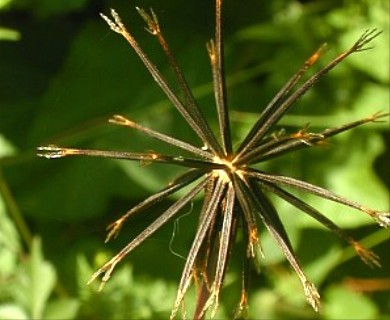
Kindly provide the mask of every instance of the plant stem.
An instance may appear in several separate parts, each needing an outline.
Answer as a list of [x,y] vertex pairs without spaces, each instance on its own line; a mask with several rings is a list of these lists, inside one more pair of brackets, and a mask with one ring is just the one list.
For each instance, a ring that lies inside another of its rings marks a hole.
[[14,222],[17,228],[26,247],[30,250],[32,245],[32,234],[28,227],[16,202],[4,178],[1,167],[0,168],[0,193],[4,199],[6,205],[8,209],[9,214],[11,218]]

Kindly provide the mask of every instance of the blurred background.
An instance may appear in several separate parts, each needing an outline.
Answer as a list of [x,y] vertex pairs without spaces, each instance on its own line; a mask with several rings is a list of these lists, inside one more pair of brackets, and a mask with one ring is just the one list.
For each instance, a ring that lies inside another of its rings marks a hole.
[[[153,8],[159,19],[162,29],[211,125],[216,126],[210,68],[205,44],[213,35],[214,1],[146,0],[109,1],[101,0],[0,0],[0,319],[166,319],[172,307],[185,257],[194,235],[199,206],[198,200],[179,214],[181,218],[166,225],[127,257],[115,270],[112,278],[101,293],[97,293],[98,283],[86,286],[91,274],[132,239],[179,196],[144,212],[128,222],[117,238],[105,245],[106,226],[150,194],[162,188],[178,174],[179,168],[92,158],[66,158],[51,161],[36,157],[36,147],[45,144],[111,150],[166,152],[177,155],[181,153],[134,131],[108,124],[107,119],[114,114],[122,114],[146,126],[199,145],[186,125],[154,83],[151,77],[124,40],[110,30],[98,14],[116,8],[124,22],[156,65],[172,80],[165,58],[155,39],[144,30],[145,26],[134,7]],[[299,102],[280,123],[278,129],[294,132],[308,124],[313,132],[355,120],[389,108],[389,2],[385,0],[278,0],[274,1],[225,1],[225,53],[233,136],[236,144],[244,137],[262,109],[284,83],[322,43],[328,42],[326,53],[312,70],[317,70],[335,56],[352,45],[367,28],[380,28],[384,33],[372,42],[373,49],[353,55],[329,74]],[[249,319],[390,319],[390,275],[389,232],[379,227],[363,214],[302,193],[300,196],[329,217],[381,257],[382,269],[371,269],[355,257],[353,250],[331,233],[288,205],[274,200],[305,271],[320,290],[323,306],[320,313],[314,313],[306,303],[300,284],[279,249],[266,232],[260,231],[265,253],[259,273],[254,270],[251,275]],[[263,170],[290,175],[327,188],[378,210],[389,210],[389,122],[385,121],[364,126],[330,140],[328,145],[297,153],[262,165]],[[240,294],[240,262],[232,256],[217,318],[231,318]],[[185,300],[190,311],[195,297],[193,289]]]

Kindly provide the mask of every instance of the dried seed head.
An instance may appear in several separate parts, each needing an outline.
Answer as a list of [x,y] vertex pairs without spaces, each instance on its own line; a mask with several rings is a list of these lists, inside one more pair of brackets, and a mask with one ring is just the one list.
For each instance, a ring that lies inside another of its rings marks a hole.
[[374,253],[364,248],[318,211],[282,188],[292,187],[367,213],[383,227],[390,226],[390,213],[372,210],[321,187],[290,177],[262,172],[250,166],[304,148],[308,148],[324,142],[327,138],[369,122],[374,122],[389,114],[377,113],[363,119],[338,127],[325,129],[322,133],[308,133],[307,126],[293,134],[272,134],[278,122],[285,114],[320,78],[353,53],[369,49],[366,45],[381,33],[375,29],[367,30],[350,48],[339,55],[296,88],[297,84],[310,67],[323,55],[323,46],[311,55],[264,109],[259,118],[240,145],[234,150],[231,137],[223,60],[222,19],[222,0],[216,0],[216,20],[215,37],[207,46],[212,69],[215,101],[219,126],[219,138],[215,135],[197,103],[170,49],[161,32],[156,15],[137,8],[138,12],[148,25],[147,29],[156,38],[166,55],[181,94],[177,95],[168,82],[125,27],[116,11],[111,9],[111,18],[100,14],[113,31],[122,35],[128,42],[150,73],[152,77],[197,136],[204,147],[199,147],[142,126],[120,115],[114,115],[108,122],[137,130],[168,144],[190,152],[194,158],[178,155],[167,155],[150,152],[141,153],[63,148],[51,145],[38,148],[38,156],[51,159],[74,155],[84,155],[138,161],[142,164],[157,163],[176,165],[190,169],[166,187],[137,205],[108,227],[107,241],[116,236],[129,216],[161,200],[201,178],[191,190],[172,205],[94,274],[89,283],[102,275],[100,290],[109,279],[116,265],[128,254],[194,199],[202,190],[206,195],[199,217],[198,228],[186,261],[171,317],[173,319],[183,302],[187,290],[191,284],[195,272],[201,272],[200,287],[206,287],[207,294],[199,299],[196,308],[197,318],[203,318],[206,311],[211,308],[214,317],[232,245],[238,227],[243,227],[247,252],[243,256],[243,270],[241,300],[236,315],[241,318],[247,312],[248,260],[255,259],[258,251],[262,254],[257,226],[260,219],[275,239],[301,281],[307,301],[317,312],[320,307],[320,296],[313,283],[307,280],[276,209],[263,191],[268,190],[317,220],[352,245],[363,261],[371,265],[380,266],[378,258]]

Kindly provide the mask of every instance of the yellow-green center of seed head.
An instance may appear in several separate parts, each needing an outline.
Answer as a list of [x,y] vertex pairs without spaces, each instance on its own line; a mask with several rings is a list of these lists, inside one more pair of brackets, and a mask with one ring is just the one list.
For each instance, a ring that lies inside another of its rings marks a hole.
[[241,177],[243,176],[243,170],[233,164],[233,162],[228,159],[220,158],[216,156],[213,160],[214,163],[220,164],[224,165],[225,169],[219,169],[213,170],[213,174],[223,180],[227,183],[231,181],[231,174],[235,174]]

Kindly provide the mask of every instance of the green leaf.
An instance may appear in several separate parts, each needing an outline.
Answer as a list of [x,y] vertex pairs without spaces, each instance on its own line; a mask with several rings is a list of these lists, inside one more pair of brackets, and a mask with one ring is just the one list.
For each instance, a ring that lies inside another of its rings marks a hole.
[[54,215],[58,219],[66,219],[74,221],[79,221],[91,217],[100,215],[106,211],[109,200],[120,187],[123,180],[120,175],[120,171],[110,164],[110,161],[105,161],[101,159],[83,158],[61,161],[48,161],[44,159],[38,159],[36,160],[42,168],[35,174],[41,178],[33,182],[25,188],[20,188],[23,190],[21,202],[33,212],[35,212],[35,216],[44,219],[53,219]]
[[[353,150],[351,149],[344,165],[338,168],[334,167],[327,175],[327,184],[331,190],[356,201],[367,207],[375,208],[379,210],[388,210],[388,192],[386,188],[379,179],[373,168],[373,164],[377,156],[383,152],[384,147],[382,139],[380,136],[372,133],[368,135],[362,135],[353,139],[349,139],[349,144],[353,146]],[[344,227],[354,227],[372,222],[365,214],[354,211],[346,210],[334,207],[330,212],[335,212],[335,220]]]
[[[372,77],[376,80],[382,83],[389,83],[389,74],[387,66],[389,65],[389,61],[390,57],[389,52],[389,47],[388,43],[389,39],[389,24],[380,26],[374,26],[381,28],[384,32],[375,41],[372,49],[366,52],[363,52],[358,55],[353,56],[348,60],[350,64]],[[350,45],[354,41],[364,32],[364,29],[355,29],[349,32],[344,35],[342,39],[342,43],[346,46]]]
[[71,319],[75,319],[79,308],[80,307],[80,303],[78,300],[74,299],[61,299],[59,300],[51,301],[47,306],[44,313],[44,319],[66,319],[70,320]]
[[[384,145],[382,137],[376,132],[368,130],[362,130],[362,131],[346,134],[330,141],[330,150],[317,150],[318,156],[318,160],[312,159],[312,161],[319,161],[313,169],[310,177],[305,179],[308,181],[326,188],[342,196],[357,202],[367,207],[373,208],[382,211],[388,210],[388,192],[386,187],[380,179],[374,169],[374,161],[384,150]],[[364,213],[328,200],[321,199],[315,196],[306,194],[300,194],[301,198],[316,208],[342,228],[352,228],[373,223],[373,220]],[[296,223],[300,224],[305,227],[318,227],[323,228],[323,226],[313,219],[301,213],[294,209]],[[281,205],[287,210],[288,206],[285,204]],[[326,157],[320,155],[326,152]],[[344,155],[348,151],[348,156]]]
[[93,293],[92,289],[93,290],[97,291],[98,287],[96,284],[90,284],[88,287],[87,283],[90,279],[93,274],[96,270],[93,269],[88,262],[86,257],[83,255],[78,255],[76,259],[76,275],[78,290],[77,294],[81,302],[88,301]]
[[12,2],[14,0],[0,0],[0,10],[4,8]]
[[0,320],[26,320],[30,318],[22,307],[16,304],[3,304],[1,305],[0,306]]
[[0,41],[2,40],[15,41],[20,40],[21,36],[20,32],[16,31],[16,30],[3,27],[0,26]]
[[334,268],[336,264],[340,261],[341,249],[338,247],[333,246],[328,251],[321,255],[316,259],[312,259],[309,264],[305,265],[305,270],[309,278],[318,286],[328,277],[330,273]]
[[18,256],[21,250],[20,240],[17,229],[13,222],[7,214],[6,209],[5,203],[1,194],[0,195],[0,262],[0,277],[6,277],[14,273],[17,265],[18,260]]
[[15,293],[16,299],[27,311],[31,319],[42,319],[44,314],[44,310],[49,297],[54,287],[56,279],[56,274],[54,268],[51,264],[44,260],[42,253],[41,240],[38,238],[34,238],[31,251],[31,255],[28,262],[23,267],[22,271],[18,274],[20,282],[20,287]]
[[27,0],[29,1],[20,1],[19,6],[23,6],[26,10],[27,8],[33,12],[37,15],[41,17],[47,17],[55,15],[78,11],[84,9],[88,2],[87,0],[69,0],[65,1],[59,0],[45,0],[33,1]]
[[[390,104],[390,98],[389,93],[388,84],[383,85],[375,84],[370,84],[365,85],[357,95],[354,103],[352,107],[356,115],[355,118],[364,117],[368,115],[376,112],[381,111],[385,112]],[[377,123],[370,126],[374,129],[376,128],[389,129],[389,124],[385,122],[383,123]]]
[[152,280],[148,278],[134,278],[132,267],[128,264],[124,263],[116,269],[109,281],[101,292],[96,292],[99,285],[98,280],[87,286],[86,282],[95,270],[93,270],[84,256],[79,256],[77,260],[78,266],[78,277],[79,293],[80,299],[83,303],[80,308],[79,317],[86,318],[136,319],[165,319],[169,313],[172,306],[175,294],[176,286],[168,282],[159,280]]
[[16,153],[16,150],[13,144],[0,133],[0,158],[13,155]]
[[327,319],[353,319],[355,320],[378,319],[378,310],[375,304],[370,299],[370,298],[360,293],[355,292],[341,286],[332,286],[325,292],[325,302],[323,310],[324,318]]

